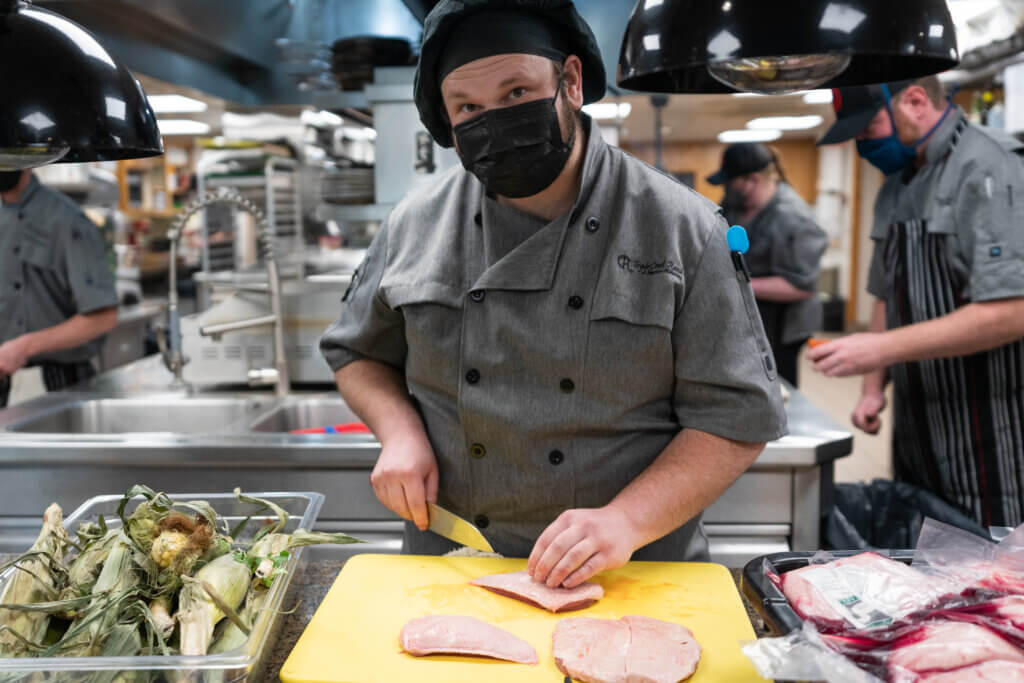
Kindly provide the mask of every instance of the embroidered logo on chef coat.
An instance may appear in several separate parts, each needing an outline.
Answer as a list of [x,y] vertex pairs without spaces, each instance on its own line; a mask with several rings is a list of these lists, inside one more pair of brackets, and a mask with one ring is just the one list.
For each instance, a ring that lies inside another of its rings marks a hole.
[[669,275],[678,279],[682,279],[683,272],[680,266],[670,260],[662,261],[650,261],[646,262],[635,260],[624,254],[618,256],[617,263],[620,268],[630,273],[645,275],[652,275],[664,273]]

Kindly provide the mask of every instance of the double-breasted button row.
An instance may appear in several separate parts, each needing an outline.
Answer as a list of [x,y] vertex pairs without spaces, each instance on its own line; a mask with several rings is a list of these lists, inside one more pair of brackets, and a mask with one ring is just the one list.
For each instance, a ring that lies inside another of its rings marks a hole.
[[470,298],[474,303],[480,303],[484,301],[486,297],[486,292],[482,290],[473,290],[470,294]]
[[481,380],[481,375],[479,371],[475,369],[471,369],[466,373],[465,378],[468,383],[472,385],[476,384]]
[[483,445],[478,443],[474,443],[470,449],[470,455],[475,459],[483,459],[486,455],[486,449]]

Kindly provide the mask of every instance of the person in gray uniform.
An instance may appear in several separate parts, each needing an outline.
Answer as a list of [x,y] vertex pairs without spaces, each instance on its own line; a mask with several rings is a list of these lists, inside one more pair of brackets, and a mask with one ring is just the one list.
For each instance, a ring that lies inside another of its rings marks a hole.
[[827,235],[818,225],[813,211],[785,179],[784,173],[774,152],[759,143],[740,143],[725,148],[721,169],[707,179],[710,184],[725,186],[723,210],[727,222],[745,227],[749,233],[750,249],[746,256],[752,278],[751,283],[765,330],[774,353],[779,375],[794,385],[798,385],[798,355],[804,344],[823,325],[823,306],[816,293],[822,257],[828,245]]
[[45,389],[52,391],[70,386],[96,374],[91,362],[98,352],[102,338],[117,322],[117,298],[100,231],[66,195],[40,184],[30,170],[0,172],[0,253],[6,258],[0,276],[0,406],[6,406],[9,397],[11,376],[24,366],[40,366]]
[[424,125],[441,146],[455,146],[463,165],[403,200],[383,223],[345,296],[340,316],[320,342],[345,401],[374,431],[383,446],[370,480],[378,499],[406,520],[405,553],[441,554],[455,545],[428,531],[427,500],[474,521],[501,555],[528,557],[534,579],[568,587],[633,559],[708,559],[700,514],[755,460],[766,442],[785,433],[785,417],[774,365],[745,273],[729,253],[726,224],[712,203],[605,142],[581,105],[602,98],[606,80],[597,42],[570,0],[442,0],[426,18],[414,96]]
[[888,175],[877,197],[872,235],[875,244],[867,290],[876,297],[870,333],[849,336],[808,352],[817,369],[829,376],[864,375],[861,398],[852,416],[857,428],[876,434],[886,402],[883,388],[893,381],[893,459],[895,478],[930,490],[984,525],[1016,526],[1024,522],[1024,167],[1022,143],[1001,133],[969,124],[963,112],[947,99],[937,78],[836,91],[837,122],[821,141],[826,145],[856,138],[859,154]]

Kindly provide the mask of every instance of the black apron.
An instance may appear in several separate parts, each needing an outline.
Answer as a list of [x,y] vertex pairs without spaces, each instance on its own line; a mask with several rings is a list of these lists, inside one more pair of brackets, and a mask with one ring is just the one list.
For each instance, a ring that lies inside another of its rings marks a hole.
[[[897,364],[890,368],[894,386],[894,418],[893,457],[895,478],[931,491],[985,525],[1016,526],[1024,522],[1022,491],[1024,451],[1024,342],[1018,342],[975,355]],[[962,299],[964,284],[950,265],[946,234],[928,232],[926,221],[914,220],[892,225],[886,246],[885,265],[891,281],[886,302],[887,328],[892,329],[945,316],[969,302]]]

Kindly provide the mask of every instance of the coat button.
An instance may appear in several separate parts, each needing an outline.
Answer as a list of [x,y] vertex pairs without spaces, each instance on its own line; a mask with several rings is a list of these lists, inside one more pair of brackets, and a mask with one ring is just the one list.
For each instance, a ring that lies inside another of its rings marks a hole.
[[564,460],[564,454],[558,450],[554,450],[549,454],[548,459],[551,464],[556,466],[561,464]]
[[481,376],[478,370],[474,369],[470,369],[465,376],[466,381],[470,384],[476,384],[481,380]]
[[22,285],[21,284],[20,282],[17,282],[13,283],[13,288],[16,290],[20,290]]
[[486,295],[485,291],[481,290],[475,290],[470,293],[470,297],[473,302],[479,303],[484,301]]
[[477,227],[482,227],[482,214],[480,213],[476,213],[474,217],[474,223],[475,223]]
[[470,451],[470,455],[475,459],[481,459],[485,457],[486,453],[485,447],[481,444],[476,443],[472,445]]
[[17,255],[20,253],[20,246],[14,246],[13,248],[13,252],[16,256]]
[[565,393],[572,393],[575,389],[575,385],[573,381],[569,378],[565,378],[561,380],[560,385],[561,391]]
[[600,224],[599,220],[595,217],[591,216],[586,221],[586,230],[592,233],[596,232],[600,228]]
[[474,519],[474,524],[480,529],[486,529],[489,525],[489,518],[485,515],[477,515]]
[[582,297],[575,295],[569,298],[568,302],[568,306],[574,310],[578,310],[582,308],[584,304],[584,301]]

